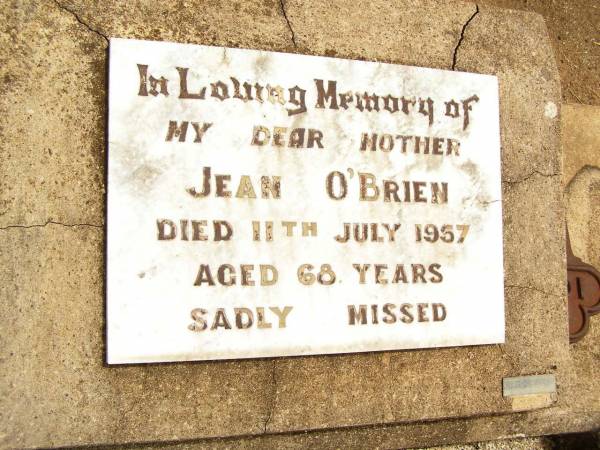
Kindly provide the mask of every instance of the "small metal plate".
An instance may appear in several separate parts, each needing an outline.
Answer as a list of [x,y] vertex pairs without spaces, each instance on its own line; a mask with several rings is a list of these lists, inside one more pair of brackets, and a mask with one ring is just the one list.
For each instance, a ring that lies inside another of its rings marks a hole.
[[508,377],[503,379],[503,397],[511,397],[529,395],[555,393],[556,391],[556,382],[555,375],[551,374],[547,374],[543,375],[536,375],[513,377]]

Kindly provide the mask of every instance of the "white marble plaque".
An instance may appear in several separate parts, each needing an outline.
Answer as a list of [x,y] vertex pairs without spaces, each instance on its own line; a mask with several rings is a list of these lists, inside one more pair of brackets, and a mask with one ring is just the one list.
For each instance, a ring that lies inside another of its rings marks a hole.
[[107,359],[110,364],[342,353],[499,343],[504,341],[503,266],[498,83],[494,76],[322,57],[139,40],[110,39],[107,249]]

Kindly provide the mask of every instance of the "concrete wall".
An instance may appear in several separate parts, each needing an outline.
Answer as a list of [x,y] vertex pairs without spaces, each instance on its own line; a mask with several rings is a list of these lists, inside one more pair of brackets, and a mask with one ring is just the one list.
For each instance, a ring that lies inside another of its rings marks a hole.
[[543,16],[547,24],[549,34],[556,58],[561,80],[563,102],[600,106],[600,93],[598,89],[600,82],[600,72],[597,67],[600,54],[600,42],[597,31],[600,20],[600,7],[596,1],[584,0],[552,1],[544,0],[479,0],[480,6],[487,5],[535,12]]

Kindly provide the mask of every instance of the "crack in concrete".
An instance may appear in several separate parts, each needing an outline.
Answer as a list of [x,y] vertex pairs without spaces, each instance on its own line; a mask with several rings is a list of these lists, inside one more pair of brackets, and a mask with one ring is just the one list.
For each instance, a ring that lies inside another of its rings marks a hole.
[[295,38],[295,34],[290,21],[287,15],[284,0],[279,0],[279,1],[283,16],[286,22],[291,34],[291,39],[293,44],[295,48],[297,48],[297,44]]
[[57,225],[67,227],[84,227],[103,228],[103,225],[92,224],[88,223],[82,223],[68,224],[51,220],[49,220],[43,224],[19,225],[8,225],[0,228],[0,230],[6,230],[16,228],[26,229],[35,228],[42,228],[48,225]]
[[465,33],[467,28],[470,23],[475,17],[479,12],[479,8],[477,4],[476,5],[476,9],[475,11],[469,18],[465,23],[462,28],[460,36],[456,46],[455,47],[453,54],[452,66],[452,70],[455,70],[456,65],[457,61],[458,51],[464,39]]
[[87,28],[90,32],[94,33],[99,36],[105,40],[108,45],[109,41],[107,36],[101,32],[93,28],[88,24],[82,20],[80,16],[73,10],[61,4],[58,0],[54,0],[54,2],[58,7],[60,9],[67,12],[75,18],[77,22]]
[[271,379],[272,388],[271,392],[271,396],[269,404],[268,413],[265,419],[263,426],[263,434],[267,434],[268,425],[271,421],[277,397],[277,383],[276,364],[276,360],[272,360]]
[[531,173],[520,179],[514,180],[503,180],[502,183],[511,184],[516,184],[521,183],[531,178],[536,175],[544,177],[552,177],[562,175],[559,173],[544,173],[537,170],[535,170],[531,172]]
[[516,288],[525,290],[529,290],[538,292],[548,296],[563,297],[563,295],[561,295],[543,290],[538,288],[526,286],[505,284],[505,287],[510,288]]

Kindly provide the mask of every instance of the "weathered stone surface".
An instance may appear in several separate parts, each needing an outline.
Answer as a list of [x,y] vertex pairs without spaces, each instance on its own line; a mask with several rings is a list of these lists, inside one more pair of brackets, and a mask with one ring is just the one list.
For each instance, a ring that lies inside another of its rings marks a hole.
[[344,58],[379,61],[400,64],[448,69],[452,68],[454,50],[460,39],[462,27],[475,10],[475,5],[462,2],[454,2],[449,9],[447,2],[439,1],[424,2],[417,0],[408,0],[395,5],[381,2],[376,5],[372,2],[365,0],[356,1],[351,4],[340,1],[334,2],[320,1],[312,2],[310,9],[300,0],[288,1],[283,2],[297,52]]
[[5,5],[1,13],[3,24],[0,37],[3,49],[0,53],[0,76],[3,80],[6,91],[0,100],[0,113],[6,118],[0,133],[4,150],[1,163],[2,175],[0,182],[0,226],[11,224],[42,224],[49,220],[61,222],[103,224],[104,130],[105,40],[87,30],[70,15],[63,13],[51,2],[14,2]]
[[480,0],[479,5],[493,5],[499,7],[532,11],[542,15],[547,23],[549,36],[554,49],[561,78],[563,102],[570,103],[576,102],[591,105],[600,105],[600,96],[598,90],[600,83],[600,71],[598,71],[598,64],[600,57],[600,42],[597,31],[600,20],[600,8],[597,2],[586,0],[553,1],[541,0]]
[[587,166],[600,168],[600,136],[598,132],[600,128],[600,107],[574,104],[567,104],[562,106],[562,128],[561,141],[563,149],[563,183],[567,186],[578,172]]
[[[0,168],[0,267],[0,300],[8,318],[0,333],[0,443],[4,448],[179,440],[343,427],[285,440],[286,435],[249,439],[247,446],[360,446],[368,438],[386,445],[419,445],[484,439],[486,430],[479,419],[448,423],[435,430],[424,424],[397,425],[393,423],[511,412],[510,403],[501,397],[501,380],[504,376],[557,373],[559,404],[570,379],[565,307],[563,218],[556,116],[545,114],[559,103],[558,77],[542,20],[537,15],[482,8],[476,16],[474,4],[416,0],[393,4],[385,2],[314,1],[308,9],[302,2],[186,3],[71,2],[67,4],[13,2],[1,11],[3,25],[2,75],[10,87],[2,100],[2,111],[8,119],[0,136],[5,153]],[[455,59],[457,69],[500,76],[504,195],[507,345],[498,346],[249,361],[116,367],[103,366],[103,209],[106,35],[321,54],[450,69]],[[509,414],[502,429],[518,430],[521,424]],[[552,408],[543,419],[569,416],[552,415]],[[539,418],[538,429],[550,427]],[[499,433],[487,428],[491,439]],[[229,439],[223,446],[240,444]]]
[[[575,255],[600,270],[600,132],[600,107],[581,105],[565,105],[563,111],[561,140],[563,148],[565,195],[567,210],[567,225],[569,230],[572,249]],[[578,386],[583,390],[589,375],[600,370],[600,361],[597,350],[597,344],[600,337],[600,315],[591,316],[590,329],[586,337],[574,346],[578,350],[575,354],[579,375]],[[597,390],[591,390],[586,396],[596,408],[600,410],[600,397]]]
[[[389,429],[395,437],[383,442],[366,433],[356,437],[351,441],[345,439],[339,448],[340,441],[330,440],[330,435],[319,434],[319,438],[313,440],[307,434],[294,436],[294,440],[277,438],[268,441],[268,437],[233,441],[229,440],[212,441],[209,445],[204,445],[190,442],[184,443],[160,444],[160,448],[157,444],[140,445],[132,447],[139,450],[146,449],[161,448],[173,450],[224,449],[262,449],[266,448],[291,449],[366,448],[380,449],[393,448],[403,448],[407,441],[396,434],[394,429]],[[505,439],[467,444],[468,443],[430,447],[418,447],[410,446],[415,450],[550,450],[554,448],[548,438],[527,438],[520,437],[512,439]],[[339,431],[340,436],[349,436],[353,434],[353,430],[347,431]]]
[[429,447],[426,449],[418,449],[421,450],[549,450],[552,448],[550,442],[543,438],[524,438],[520,439],[501,440],[485,442],[469,445],[456,445],[437,447]]
[[582,167],[570,181],[566,189],[568,219],[567,223],[571,238],[571,243],[574,254],[581,259],[597,268],[600,267],[600,246],[598,242],[600,238],[600,166],[586,166]]
[[[596,429],[600,420],[600,414],[578,414],[573,411],[568,412],[558,412],[554,409],[546,409],[532,412],[498,416],[422,423],[383,425],[369,427],[347,428],[280,435],[269,435],[239,438],[230,438],[205,441],[138,445],[132,448],[147,449],[163,448],[176,450],[225,449],[237,448],[246,449],[263,449],[267,448],[280,449],[362,449],[366,447],[379,449],[402,448],[411,448],[435,445],[455,445],[459,448],[469,448],[468,443],[477,443],[476,448],[483,448],[482,441],[495,441],[501,449],[503,441],[511,443],[528,435],[538,435],[554,433],[583,432]],[[115,446],[99,448],[114,449]]]

